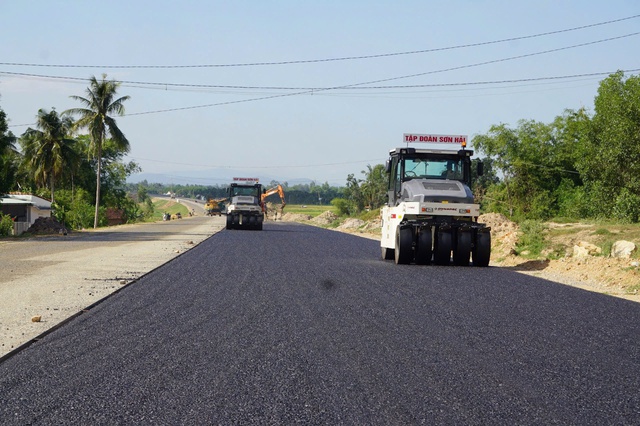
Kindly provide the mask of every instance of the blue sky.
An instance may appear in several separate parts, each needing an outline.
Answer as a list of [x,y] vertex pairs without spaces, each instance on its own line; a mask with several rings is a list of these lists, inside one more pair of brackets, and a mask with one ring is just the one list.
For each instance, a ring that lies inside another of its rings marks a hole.
[[[116,120],[132,145],[128,158],[140,163],[145,173],[157,173],[172,183],[214,184],[239,174],[294,183],[300,177],[342,186],[351,172],[359,177],[367,165],[383,163],[390,148],[402,145],[402,133],[474,135],[486,133],[493,124],[505,123],[515,127],[520,119],[550,122],[567,108],[592,108],[601,76],[493,84],[453,84],[533,79],[640,69],[639,47],[640,17],[558,34],[459,48],[452,47],[524,37],[622,19],[640,14],[640,3],[634,0],[586,1],[376,1],[134,1],[0,1],[0,106],[10,119],[10,129],[18,136],[34,121],[39,108],[62,110],[79,106],[69,95],[84,95],[90,75],[123,81],[119,94],[132,96],[125,104],[127,115]],[[240,64],[271,63],[382,55],[412,51],[424,52],[363,59],[249,66],[229,66]],[[411,88],[370,88],[371,86],[415,86]],[[246,88],[224,88],[211,86],[241,86]]]

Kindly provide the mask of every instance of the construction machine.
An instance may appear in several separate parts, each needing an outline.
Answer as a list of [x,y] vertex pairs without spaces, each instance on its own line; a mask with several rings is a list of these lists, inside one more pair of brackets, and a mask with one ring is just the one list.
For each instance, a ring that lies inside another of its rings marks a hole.
[[226,229],[246,229],[263,230],[264,212],[262,202],[262,185],[258,183],[258,179],[238,178],[234,178],[234,183],[231,183],[228,189],[228,202],[226,208]]
[[[473,150],[466,149],[466,136],[448,135],[424,135],[404,134],[407,147],[392,149],[385,167],[389,175],[387,204],[381,209],[382,229],[381,244],[382,258],[388,260],[394,259],[396,264],[423,264],[450,265],[452,258],[455,265],[466,266],[472,262],[472,266],[489,266],[491,247],[490,227],[478,222],[480,205],[475,204],[471,189],[471,158]],[[461,143],[462,150],[409,148],[411,142],[424,142],[446,144]],[[482,176],[482,163],[478,163],[477,173]]]
[[222,211],[224,207],[224,202],[227,201],[227,198],[219,198],[215,199],[209,198],[204,206],[205,212],[206,215],[211,216],[217,215],[220,216],[222,215]]
[[[280,212],[280,217],[282,220],[283,211],[286,204],[284,191],[281,185],[279,184],[275,187],[264,191],[261,197],[261,201],[265,215],[268,216],[266,198],[272,195],[277,193],[279,196],[281,201],[281,205],[277,208]],[[274,220],[278,220],[277,219],[278,214],[276,210]]]

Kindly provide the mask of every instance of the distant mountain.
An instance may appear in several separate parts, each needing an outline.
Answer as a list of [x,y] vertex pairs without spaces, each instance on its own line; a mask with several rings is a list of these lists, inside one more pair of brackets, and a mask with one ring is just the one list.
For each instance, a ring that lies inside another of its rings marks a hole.
[[[234,177],[243,177],[258,178],[262,184],[267,185],[272,181],[276,181],[280,183],[286,182],[291,186],[301,184],[310,184],[314,180],[306,178],[284,178],[281,176],[265,175],[260,173],[252,173],[236,170],[225,169],[223,170],[218,169],[212,170],[179,171],[163,173],[152,173],[144,172],[130,176],[127,180],[128,183],[138,183],[145,180],[149,183],[158,183],[168,185],[172,184],[214,186],[227,185],[232,182]],[[323,182],[315,182],[320,184]]]

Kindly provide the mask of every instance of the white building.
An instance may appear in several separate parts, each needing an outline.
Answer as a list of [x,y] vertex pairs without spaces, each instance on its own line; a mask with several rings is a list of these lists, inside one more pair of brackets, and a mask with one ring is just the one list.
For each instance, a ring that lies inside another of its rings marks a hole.
[[0,211],[5,215],[11,216],[14,221],[14,235],[19,235],[26,231],[39,217],[51,217],[51,202],[38,196],[23,194],[8,194],[0,197]]

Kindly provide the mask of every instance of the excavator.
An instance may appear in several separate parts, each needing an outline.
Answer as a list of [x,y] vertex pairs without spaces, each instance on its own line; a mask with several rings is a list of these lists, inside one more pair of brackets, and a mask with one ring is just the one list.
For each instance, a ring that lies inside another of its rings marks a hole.
[[[285,197],[284,191],[281,185],[278,184],[276,187],[266,190],[265,190],[261,196],[261,204],[265,215],[268,215],[266,201],[265,203],[266,198],[272,195],[277,193],[281,200],[281,204],[278,208],[281,218],[282,218],[284,207],[286,206]],[[274,220],[277,220],[277,212],[276,210]]]

